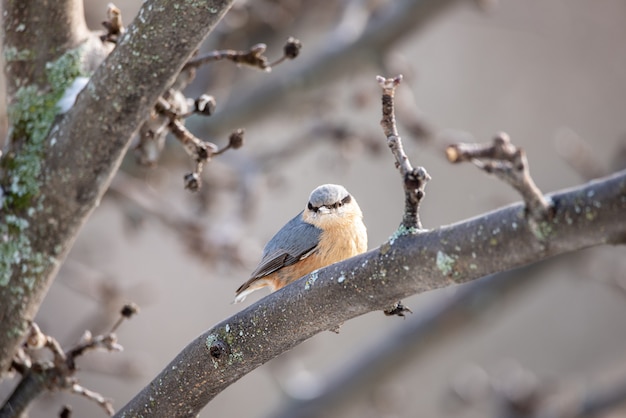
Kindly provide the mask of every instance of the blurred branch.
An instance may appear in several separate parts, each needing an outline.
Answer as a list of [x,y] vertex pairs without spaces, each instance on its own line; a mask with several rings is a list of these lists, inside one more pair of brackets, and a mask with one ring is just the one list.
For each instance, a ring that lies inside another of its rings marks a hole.
[[307,89],[317,88],[330,81],[336,81],[342,77],[352,73],[355,67],[360,67],[370,64],[378,65],[380,59],[392,45],[411,33],[423,28],[461,0],[396,0],[385,3],[356,39],[343,31],[332,32],[328,39],[324,42],[325,48],[303,60],[294,70],[273,78],[256,89],[247,90],[240,95],[234,96],[209,120],[194,121],[202,131],[221,132],[234,126],[260,118],[276,110],[278,106],[283,106],[287,97]]
[[[211,262],[218,260],[236,264],[245,264],[249,261],[243,256],[243,251],[237,247],[236,237],[241,234],[233,232],[227,236],[220,234],[216,237],[211,235],[209,226],[201,217],[183,213],[157,192],[147,188],[146,184],[121,171],[116,174],[112,181],[109,191],[110,196],[124,203],[129,203],[140,211],[144,215],[159,222],[179,237],[191,254],[204,263]],[[241,224],[245,223],[245,219],[241,219]],[[226,145],[222,150],[226,149],[230,145]]]
[[547,241],[539,243],[523,217],[524,205],[520,203],[459,223],[420,233],[395,237],[380,248],[319,270],[268,296],[203,333],[193,341],[149,384],[119,412],[119,416],[151,415],[157,412],[166,415],[180,413],[181,404],[186,406],[185,414],[195,415],[215,396],[235,381],[264,363],[320,332],[336,328],[339,324],[364,313],[384,309],[402,298],[418,293],[476,279],[493,273],[510,269],[549,257],[603,244],[623,244],[626,239],[626,218],[622,215],[626,210],[626,170],[605,178],[548,196],[555,204],[556,212],[549,224],[553,227]]
[[564,128],[557,133],[554,142],[555,150],[563,160],[567,163],[580,175],[583,180],[589,180],[607,175],[610,171],[599,162],[590,144],[572,130]]
[[464,408],[489,401],[495,405],[494,416],[506,418],[587,418],[601,416],[612,409],[626,402],[626,375],[623,371],[616,377],[595,377],[593,382],[583,382],[579,379],[573,382],[553,381],[540,377],[513,361],[500,365],[495,373],[490,373],[476,365],[468,366],[452,380],[451,394],[458,405]]

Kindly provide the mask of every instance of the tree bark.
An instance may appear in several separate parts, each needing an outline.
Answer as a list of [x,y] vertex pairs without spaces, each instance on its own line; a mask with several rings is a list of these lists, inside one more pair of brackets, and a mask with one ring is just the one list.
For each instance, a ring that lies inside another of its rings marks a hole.
[[[158,98],[171,84],[187,60],[230,7],[234,0],[217,0],[192,2],[156,0],[145,3],[134,21],[109,57],[93,74],[85,74],[97,39],[85,31],[81,1],[47,2],[4,0],[5,49],[11,56],[7,74],[9,95],[10,143],[1,163],[2,208],[0,214],[0,352],[0,371],[6,370],[29,322],[34,316],[62,261],[68,252],[79,230],[106,190],[128,147],[131,138]],[[92,76],[70,111],[60,119],[56,103],[70,84],[80,74]]]

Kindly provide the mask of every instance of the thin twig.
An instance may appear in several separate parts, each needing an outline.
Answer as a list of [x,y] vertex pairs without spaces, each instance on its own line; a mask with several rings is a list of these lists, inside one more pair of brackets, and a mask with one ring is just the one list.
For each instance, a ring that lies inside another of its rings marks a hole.
[[383,91],[382,98],[382,119],[380,124],[387,139],[388,145],[396,160],[396,165],[403,179],[403,183],[405,194],[405,209],[401,226],[401,232],[416,232],[423,229],[419,216],[419,205],[424,196],[424,191],[426,183],[431,179],[424,167],[413,168],[408,157],[404,151],[401,138],[398,133],[395,117],[394,104],[395,89],[402,82],[402,74],[392,78],[385,78],[377,75],[377,80]]
[[200,57],[197,57],[191,60],[183,67],[183,71],[197,68],[203,65],[221,60],[229,60],[237,64],[241,64],[260,69],[264,71],[271,71],[268,59],[263,54],[267,48],[266,44],[260,43],[253,46],[247,51],[229,50],[231,49],[213,51]]
[[112,405],[112,400],[105,398],[100,394],[96,392],[90,390],[76,383],[72,385],[71,390],[72,393],[80,395],[90,400],[95,402],[101,406],[109,416],[114,416],[115,411]]
[[237,64],[245,65],[260,69],[267,72],[271,71],[272,68],[286,60],[294,59],[298,56],[302,46],[301,42],[297,39],[293,37],[289,37],[283,49],[283,56],[271,63],[269,61],[267,57],[263,55],[267,48],[266,44],[260,43],[253,46],[247,51],[229,50],[231,49],[213,51],[202,56],[191,59],[184,67],[182,71],[186,71],[192,69],[196,69],[201,66],[213,62],[224,60],[229,60]]
[[[138,307],[132,303],[124,305],[120,312],[120,319],[113,326],[110,332],[102,335],[92,336],[91,332],[86,331],[77,345],[64,352],[56,339],[43,333],[35,323],[31,324],[30,329],[19,355],[14,361],[15,369],[23,375],[22,379],[9,398],[0,409],[0,416],[17,416],[25,410],[31,402],[46,390],[66,390],[83,396],[97,403],[110,415],[114,414],[111,401],[96,392],[91,391],[81,386],[75,374],[77,370],[76,359],[89,351],[101,349],[111,352],[122,351],[123,347],[117,343],[117,338],[114,332],[123,320],[131,317],[138,312]],[[35,361],[26,354],[26,350],[33,350],[46,348],[53,354],[52,362],[47,361]]]
[[200,140],[187,129],[183,120],[192,114],[198,114],[204,116],[210,116],[214,113],[216,106],[215,100],[212,96],[204,94],[193,101],[185,97],[182,91],[195,77],[196,69],[200,66],[208,63],[226,59],[236,63],[255,67],[265,71],[270,71],[272,67],[286,60],[294,59],[299,55],[302,45],[298,39],[290,37],[283,48],[283,56],[272,64],[263,54],[267,48],[265,44],[260,43],[253,46],[247,51],[225,50],[214,51],[203,56],[194,58],[187,62],[168,91],[159,98],[150,116],[143,124],[140,129],[139,141],[135,149],[135,153],[139,162],[146,165],[155,165],[158,158],[164,146],[167,133],[171,133],[182,143],[185,150],[193,159],[195,166],[193,171],[184,175],[184,187],[192,191],[198,191],[202,184],[201,174],[205,165],[214,155],[218,155],[229,149],[237,149],[243,145],[243,129],[238,129],[231,134],[228,145],[219,150],[214,143]]

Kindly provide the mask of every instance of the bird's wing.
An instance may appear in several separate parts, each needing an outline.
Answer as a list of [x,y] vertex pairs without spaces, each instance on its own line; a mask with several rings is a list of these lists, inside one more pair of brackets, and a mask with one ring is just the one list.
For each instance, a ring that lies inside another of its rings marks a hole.
[[322,230],[308,223],[302,221],[302,211],[278,231],[275,235],[268,243],[264,249],[262,259],[258,266],[251,275],[251,279],[263,277],[276,271],[283,267],[291,265],[311,254],[317,247]]

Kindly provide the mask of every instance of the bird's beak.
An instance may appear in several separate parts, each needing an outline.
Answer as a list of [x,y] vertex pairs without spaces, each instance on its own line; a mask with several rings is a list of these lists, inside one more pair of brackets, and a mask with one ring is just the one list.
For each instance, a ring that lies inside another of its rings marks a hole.
[[330,213],[330,209],[329,208],[325,206],[322,206],[318,209],[318,213],[322,214],[326,214]]

